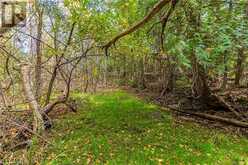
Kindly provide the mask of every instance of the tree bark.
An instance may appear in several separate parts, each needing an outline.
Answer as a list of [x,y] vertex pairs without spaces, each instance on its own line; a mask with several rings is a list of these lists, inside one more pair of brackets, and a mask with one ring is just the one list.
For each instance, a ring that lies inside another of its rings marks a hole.
[[44,130],[44,123],[43,118],[41,113],[41,109],[35,97],[35,96],[32,91],[31,82],[30,72],[31,72],[30,66],[27,64],[22,64],[21,68],[22,80],[23,87],[25,95],[26,98],[29,104],[30,109],[34,110],[33,111],[34,119],[34,128],[33,128],[35,132],[39,132],[43,130]]
[[227,60],[228,62],[227,57],[227,52],[226,50],[223,56],[224,71],[222,85],[222,89],[226,89],[226,88],[228,81],[228,73]]
[[8,105],[7,100],[5,96],[3,88],[1,82],[0,83],[0,97],[1,97],[0,101],[1,99],[0,104],[0,116],[2,113],[4,108],[5,109],[7,110],[8,109]]
[[[39,103],[39,101],[41,96],[42,78],[42,60],[41,43],[42,34],[43,18],[43,11],[38,8],[40,7],[36,6],[37,14],[38,14],[37,31],[36,49],[36,57],[35,74],[35,97]],[[38,5],[37,3],[36,5]]]
[[205,103],[210,95],[210,93],[211,93],[207,83],[207,78],[204,67],[199,63],[195,54],[194,53],[191,55],[192,71],[193,75],[192,80],[192,92],[194,97],[198,99],[203,103]]
[[242,48],[238,50],[238,55],[236,67],[235,78],[235,85],[236,87],[240,86],[240,81],[243,73],[244,67],[243,62],[245,61],[244,48]]
[[[223,78],[222,89],[226,89],[226,87],[228,83],[228,57],[227,55],[228,51],[225,51],[223,57],[224,71]],[[228,4],[229,6],[229,10],[228,19],[231,19],[232,18],[233,4],[233,0],[229,0]]]

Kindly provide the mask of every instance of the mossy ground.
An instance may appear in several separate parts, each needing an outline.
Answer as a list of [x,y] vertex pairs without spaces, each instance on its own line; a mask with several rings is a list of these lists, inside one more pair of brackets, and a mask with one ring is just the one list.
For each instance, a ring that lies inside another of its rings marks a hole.
[[167,112],[160,111],[158,107],[152,104],[147,103],[125,92],[118,90],[119,91],[105,92],[97,94],[87,95],[79,93],[74,93],[73,96],[78,102],[87,99],[88,103],[80,108],[76,114],[72,113],[62,116],[55,120],[55,126],[51,131],[49,140],[54,145],[49,145],[44,149],[37,145],[32,146],[29,152],[32,155],[39,155],[42,159],[40,164],[61,165],[104,164],[124,165],[171,164],[248,164],[248,140],[244,138],[225,134],[216,130],[212,130],[190,123],[176,124],[171,114]]

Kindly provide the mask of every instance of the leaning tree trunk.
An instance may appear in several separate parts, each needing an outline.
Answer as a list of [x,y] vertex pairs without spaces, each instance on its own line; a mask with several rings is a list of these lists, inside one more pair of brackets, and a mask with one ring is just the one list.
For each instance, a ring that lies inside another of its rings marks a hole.
[[43,130],[44,130],[44,123],[43,118],[41,113],[41,109],[35,97],[35,96],[32,91],[31,83],[31,79],[30,75],[31,69],[29,65],[27,64],[22,64],[21,69],[22,79],[23,87],[25,95],[26,98],[29,104],[30,109],[34,110],[33,111],[34,119],[34,128],[33,126],[34,131],[39,132]]

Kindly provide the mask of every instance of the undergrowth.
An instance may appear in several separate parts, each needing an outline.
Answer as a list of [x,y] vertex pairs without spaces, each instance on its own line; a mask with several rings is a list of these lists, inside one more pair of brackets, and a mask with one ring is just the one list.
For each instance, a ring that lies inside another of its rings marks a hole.
[[[170,164],[248,164],[248,141],[247,139],[225,134],[216,130],[212,130],[190,123],[177,124],[170,113],[160,111],[158,107],[152,104],[146,103],[129,94],[122,91],[114,91],[110,92],[105,92],[98,94],[87,95],[77,92],[72,95],[79,103],[84,102],[81,106],[76,114],[71,113],[63,116],[55,120],[55,126],[49,134],[49,141],[53,144],[43,147],[38,144],[33,145],[29,151],[29,155],[33,155],[33,160],[38,159],[41,164],[55,165],[100,164],[119,165]],[[85,99],[88,100],[86,105]]]

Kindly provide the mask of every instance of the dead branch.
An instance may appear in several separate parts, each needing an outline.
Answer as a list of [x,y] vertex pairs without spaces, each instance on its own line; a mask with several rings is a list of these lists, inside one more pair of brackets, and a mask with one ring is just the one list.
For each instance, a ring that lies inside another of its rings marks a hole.
[[6,119],[7,122],[12,125],[22,128],[26,130],[32,134],[36,136],[48,144],[51,144],[49,141],[42,136],[37,133],[31,129],[14,121],[9,119]]
[[240,119],[244,121],[247,121],[247,119],[246,119],[241,115],[243,114],[241,114],[236,110],[228,103],[221,97],[216,95],[217,94],[213,94],[213,96],[217,98],[218,101],[227,109],[232,112]]
[[211,120],[222,122],[232,125],[245,128],[248,128],[248,123],[246,122],[239,121],[234,119],[225,118],[214,115],[211,115],[197,112],[185,111],[178,110],[177,108],[170,106],[166,106],[169,108],[161,107],[160,108],[161,110],[166,111],[178,112],[178,113],[191,115],[206,119]]

